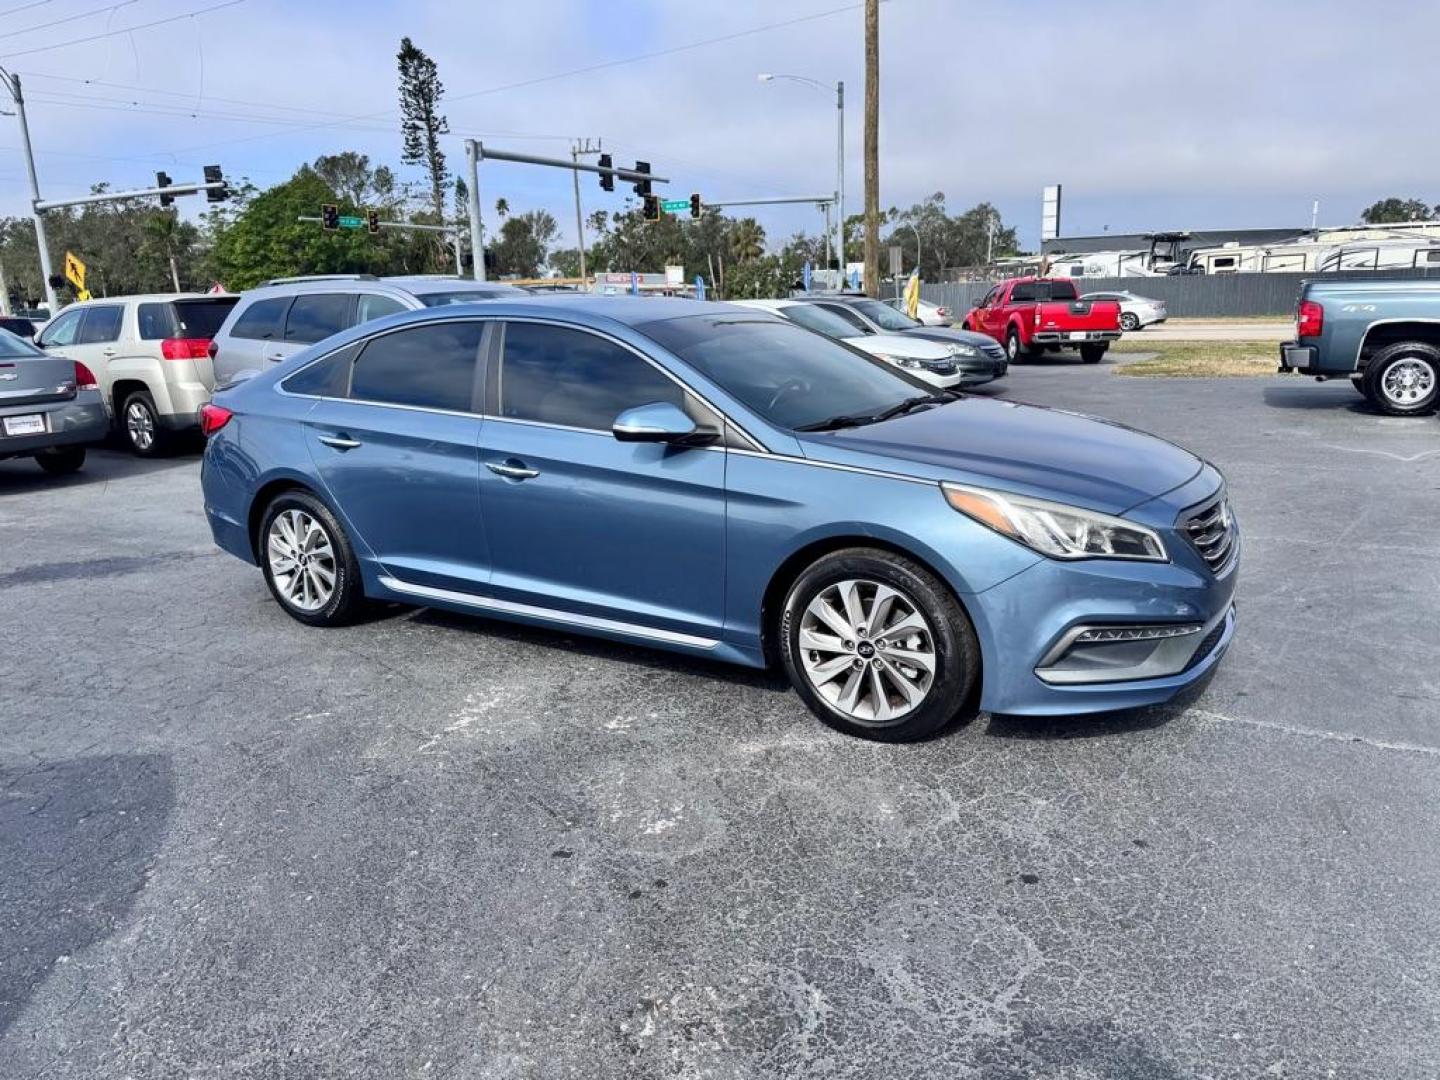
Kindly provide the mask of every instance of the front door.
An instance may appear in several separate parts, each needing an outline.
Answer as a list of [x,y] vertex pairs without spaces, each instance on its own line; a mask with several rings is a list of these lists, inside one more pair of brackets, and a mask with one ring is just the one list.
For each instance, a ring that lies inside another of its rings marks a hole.
[[615,416],[630,407],[666,400],[686,409],[702,427],[715,427],[719,421],[663,371],[630,347],[589,331],[537,321],[506,322],[498,367],[488,390],[486,423],[480,435],[481,497],[493,567],[489,593],[539,616],[560,611],[617,625],[606,628],[653,638],[675,633],[706,640],[718,640],[724,621],[725,477],[727,454],[721,446],[680,448],[663,444],[618,442],[610,432]]
[[305,420],[308,449],[333,504],[358,542],[358,553],[381,576],[414,586],[477,593],[489,576],[489,551],[479,503],[477,443],[483,425],[477,410],[480,348],[485,322],[447,320],[388,332],[336,353],[286,380],[286,390],[322,396]]

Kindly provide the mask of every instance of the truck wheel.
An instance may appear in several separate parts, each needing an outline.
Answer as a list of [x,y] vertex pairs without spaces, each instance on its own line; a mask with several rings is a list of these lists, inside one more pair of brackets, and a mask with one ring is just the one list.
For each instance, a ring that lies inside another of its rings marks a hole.
[[1014,364],[1021,360],[1027,354],[1022,346],[1017,328],[1011,327],[1007,334],[1005,345],[1006,356],[1009,363]]
[[1423,342],[1400,342],[1384,348],[1371,359],[1365,370],[1363,384],[1367,398],[1382,412],[1396,416],[1418,415],[1433,411],[1440,391],[1440,349]]
[[1079,350],[1083,364],[1096,364],[1101,361],[1108,349],[1108,345],[1103,344],[1101,345],[1082,345]]

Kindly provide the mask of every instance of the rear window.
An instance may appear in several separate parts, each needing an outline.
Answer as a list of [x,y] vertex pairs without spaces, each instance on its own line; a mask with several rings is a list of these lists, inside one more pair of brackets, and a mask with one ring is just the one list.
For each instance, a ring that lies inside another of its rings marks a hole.
[[34,346],[27,340],[0,327],[0,358],[10,359],[45,355],[43,351]]
[[235,338],[265,340],[280,337],[283,331],[285,316],[291,302],[291,297],[279,297],[256,301],[243,311],[230,331],[230,336]]
[[178,336],[188,338],[213,338],[238,301],[235,296],[215,299],[178,301],[171,304],[173,315],[178,324]]
[[320,341],[351,325],[354,306],[354,295],[346,293],[300,295],[295,298],[286,320],[285,341],[307,344]]
[[1069,301],[1077,299],[1077,292],[1073,282],[1046,280],[1018,284],[1011,289],[1010,303],[1018,303],[1054,300]]

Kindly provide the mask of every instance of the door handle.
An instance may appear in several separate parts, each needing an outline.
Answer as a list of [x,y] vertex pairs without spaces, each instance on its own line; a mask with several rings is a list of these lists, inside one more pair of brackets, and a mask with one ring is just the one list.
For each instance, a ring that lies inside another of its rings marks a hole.
[[271,362],[279,362],[285,359],[285,354],[282,352],[276,352],[268,355],[266,359]]
[[319,441],[326,445],[339,450],[347,450],[357,448],[361,446],[361,442],[343,435],[336,435],[332,436],[320,436]]
[[112,357],[116,355],[116,350],[113,348],[107,348],[101,351],[103,355],[107,357]]
[[539,470],[521,464],[508,462],[487,462],[485,466],[493,472],[501,476],[512,479],[521,480],[535,477],[539,475]]

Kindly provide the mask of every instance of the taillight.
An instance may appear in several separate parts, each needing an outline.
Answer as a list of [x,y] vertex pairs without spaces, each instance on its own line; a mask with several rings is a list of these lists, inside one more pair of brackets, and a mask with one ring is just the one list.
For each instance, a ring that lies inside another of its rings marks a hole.
[[207,356],[213,361],[218,353],[218,343],[212,338],[207,345],[206,352]]
[[948,318],[949,314],[948,309],[944,307],[937,307],[936,312],[937,317],[944,318]]
[[208,437],[223,428],[233,416],[232,411],[213,403],[203,404],[199,411],[199,421],[202,434]]
[[98,389],[98,384],[96,378],[89,368],[77,360],[74,364],[74,374],[76,390]]
[[1323,306],[1318,302],[1307,300],[1302,300],[1299,305],[1297,315],[1297,337],[1319,337],[1323,331],[1324,314]]
[[161,341],[162,356],[166,359],[173,360],[189,360],[205,358],[210,355],[208,351],[211,339],[201,338],[168,338]]

